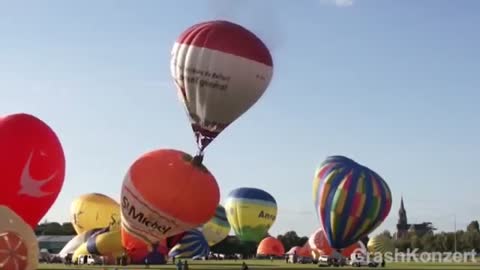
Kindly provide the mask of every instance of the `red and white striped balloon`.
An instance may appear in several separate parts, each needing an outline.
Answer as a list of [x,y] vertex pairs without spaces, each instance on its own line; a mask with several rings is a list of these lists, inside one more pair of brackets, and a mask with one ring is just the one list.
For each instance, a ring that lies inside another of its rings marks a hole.
[[273,72],[273,62],[271,54],[265,44],[254,34],[242,26],[226,21],[210,21],[193,25],[182,33],[173,46],[171,60],[171,73],[178,90],[179,97],[187,112],[201,153],[214,138],[256,103],[266,90],[272,78]]

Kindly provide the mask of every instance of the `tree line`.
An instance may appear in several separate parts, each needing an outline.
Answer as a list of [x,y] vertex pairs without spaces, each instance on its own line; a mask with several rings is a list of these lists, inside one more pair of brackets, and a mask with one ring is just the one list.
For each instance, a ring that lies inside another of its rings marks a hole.
[[[455,250],[461,252],[469,252],[474,250],[480,254],[480,227],[478,221],[472,221],[465,230],[459,230],[455,232],[444,232],[436,233],[432,230],[420,235],[414,232],[410,232],[404,237],[400,239],[388,231],[381,232],[381,234],[391,239],[398,251],[403,252],[410,250],[416,249],[427,252],[454,252]],[[229,236],[216,245],[211,247],[211,252],[229,255],[238,254],[242,254],[245,256],[255,256],[257,245],[241,242],[239,238],[235,236]],[[63,223],[47,222],[39,224],[35,230],[36,235],[76,235],[75,230],[70,222]],[[283,243],[286,252],[294,246],[304,246],[308,240],[308,236],[300,236],[294,231],[289,231],[276,237]],[[368,237],[362,240],[366,246],[368,242]]]
[[420,235],[414,232],[410,232],[403,238],[399,239],[393,235],[389,231],[385,231],[381,234],[393,240],[395,246],[400,252],[404,252],[409,249],[412,250],[417,249],[421,252],[470,252],[474,250],[480,254],[480,228],[478,221],[472,221],[465,230],[459,230],[455,232],[446,232],[434,233],[432,230]]

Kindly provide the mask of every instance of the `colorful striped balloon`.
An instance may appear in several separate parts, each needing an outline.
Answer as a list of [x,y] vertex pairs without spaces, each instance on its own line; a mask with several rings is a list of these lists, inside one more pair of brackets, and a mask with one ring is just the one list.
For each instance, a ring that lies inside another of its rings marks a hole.
[[212,246],[220,242],[225,239],[228,235],[231,229],[230,225],[227,218],[225,209],[222,205],[218,205],[214,216],[210,220],[210,221],[203,225],[201,229],[202,232],[209,245]]
[[316,212],[330,246],[336,249],[340,249],[345,248],[357,242],[363,237],[367,235],[380,225],[388,215],[390,211],[392,202],[392,197],[391,192],[386,182],[376,173],[370,169],[357,163],[349,158],[342,156],[331,156],[326,159],[316,171],[313,183],[313,198]]
[[208,256],[210,250],[207,242],[203,235],[198,229],[193,229],[186,232],[182,239],[170,250],[169,255],[170,257],[183,258],[191,258],[204,257]]

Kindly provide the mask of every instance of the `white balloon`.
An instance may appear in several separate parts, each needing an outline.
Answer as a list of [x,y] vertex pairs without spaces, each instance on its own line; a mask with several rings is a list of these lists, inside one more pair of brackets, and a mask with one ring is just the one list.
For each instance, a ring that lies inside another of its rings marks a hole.
[[273,72],[273,66],[270,54],[265,45],[252,33],[238,25],[223,21],[216,21],[199,24],[186,30],[173,46],[171,57],[171,73],[178,89],[178,95],[188,114],[193,127],[201,134],[212,139],[254,105],[266,90],[272,78]]
[[[0,206],[0,269],[6,269],[8,264],[8,270],[36,270],[38,266],[39,254],[39,248],[37,239],[33,230],[25,221],[9,208],[5,206]],[[25,246],[27,253],[25,258],[24,254],[15,254],[15,251],[22,250]],[[26,268],[19,268],[22,263],[26,264]],[[18,237],[21,242],[12,243]],[[12,251],[15,255],[8,254]]]

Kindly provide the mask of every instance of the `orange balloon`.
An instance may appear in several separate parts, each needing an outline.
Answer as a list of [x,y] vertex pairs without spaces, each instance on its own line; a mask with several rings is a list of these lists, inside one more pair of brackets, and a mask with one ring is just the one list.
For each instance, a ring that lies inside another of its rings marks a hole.
[[258,255],[277,256],[281,256],[285,254],[284,246],[283,246],[282,242],[277,239],[273,237],[267,237],[262,240],[259,244],[257,249],[257,253]]
[[155,244],[159,239],[164,239],[208,222],[214,214],[220,198],[219,187],[214,177],[206,167],[186,153],[177,150],[167,149],[153,151],[145,154],[136,160],[130,168],[124,180],[121,195],[122,211],[122,228],[136,237]]
[[305,246],[304,247],[300,247],[299,251],[298,251],[297,255],[303,257],[310,258],[312,257],[311,250],[309,247]]

